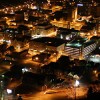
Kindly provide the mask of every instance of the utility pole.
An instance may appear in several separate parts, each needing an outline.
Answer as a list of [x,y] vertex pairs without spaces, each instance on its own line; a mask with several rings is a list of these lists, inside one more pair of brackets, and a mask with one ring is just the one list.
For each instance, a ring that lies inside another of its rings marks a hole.
[[4,80],[4,75],[1,75],[0,78],[0,99],[3,100],[4,100],[4,92],[3,94],[4,90],[4,85],[3,78]]

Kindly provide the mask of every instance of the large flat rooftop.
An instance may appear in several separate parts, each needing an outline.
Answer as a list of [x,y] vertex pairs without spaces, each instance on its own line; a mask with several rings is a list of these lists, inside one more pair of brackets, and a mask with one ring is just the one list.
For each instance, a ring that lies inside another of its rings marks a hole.
[[79,31],[74,29],[61,28],[58,28],[58,33],[61,34],[67,35],[68,34],[75,33],[79,33]]
[[46,37],[42,37],[40,38],[34,39],[31,41],[43,43],[49,46],[55,46],[56,47],[61,45],[64,44],[64,40],[62,40],[58,38]]
[[77,38],[73,41],[67,44],[67,46],[71,47],[78,48],[82,47],[84,44],[84,48],[85,47],[94,43],[96,43],[92,40],[87,40],[87,38],[83,38],[79,37],[80,38]]

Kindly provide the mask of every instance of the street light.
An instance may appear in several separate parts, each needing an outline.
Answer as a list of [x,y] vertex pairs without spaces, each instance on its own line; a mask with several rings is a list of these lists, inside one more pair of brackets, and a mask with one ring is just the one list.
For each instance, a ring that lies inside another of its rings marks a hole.
[[77,98],[76,93],[76,89],[79,85],[81,83],[77,80],[76,80],[74,85],[75,91],[75,100],[76,100],[76,96]]
[[7,89],[7,93],[10,94],[12,94],[12,90],[11,89]]
[[4,77],[6,76],[2,75],[0,77],[0,92],[1,100],[4,100]]
[[79,82],[77,79],[75,82],[75,85],[73,86],[78,87],[80,83]]

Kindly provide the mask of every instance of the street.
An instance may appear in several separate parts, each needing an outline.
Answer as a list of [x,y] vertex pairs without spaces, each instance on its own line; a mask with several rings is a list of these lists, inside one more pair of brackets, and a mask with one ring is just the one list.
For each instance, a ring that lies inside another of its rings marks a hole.
[[85,96],[86,98],[86,94],[88,89],[85,87],[78,87],[80,88],[76,88],[76,92],[74,88],[65,88],[53,89],[49,89],[49,92],[51,90],[58,91],[55,93],[50,93],[44,94],[45,91],[42,91],[35,94],[25,95],[21,95],[23,98],[23,100],[67,100],[65,99],[69,100],[67,99],[73,99],[74,100],[75,98],[75,91],[76,93],[76,98],[80,98]]

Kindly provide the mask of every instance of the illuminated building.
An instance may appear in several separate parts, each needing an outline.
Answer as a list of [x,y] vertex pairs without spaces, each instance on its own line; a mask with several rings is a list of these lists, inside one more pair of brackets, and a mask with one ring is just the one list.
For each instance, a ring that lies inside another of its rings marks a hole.
[[18,32],[17,28],[6,28],[3,33],[4,35],[4,39],[6,40],[10,40],[14,37],[17,37],[19,35]]
[[62,28],[58,28],[57,31],[57,38],[58,38],[69,41],[75,39],[75,36],[76,38],[79,34],[79,31],[78,30],[70,29]]
[[25,50],[29,48],[29,44],[30,36],[24,36],[22,37],[16,37],[11,40],[11,45],[14,46],[15,50],[19,52]]
[[73,7],[68,9],[68,13],[67,15],[68,17],[67,16],[68,19],[66,20],[71,21],[76,21],[77,19],[77,8]]
[[54,28],[51,24],[44,22],[46,23],[43,23],[37,24],[36,29],[35,29],[31,31],[32,37],[32,38],[36,38],[41,37],[48,36],[54,32]]
[[54,25],[58,27],[70,28],[70,26],[71,22],[75,22],[77,19],[77,8],[75,7],[68,7],[70,8],[63,9],[59,11],[53,13],[53,15],[54,15],[52,20],[51,21],[52,25]]
[[32,60],[36,62],[44,63],[48,60],[51,55],[46,53],[40,53],[42,54],[38,54],[32,57]]
[[93,53],[85,57],[87,58],[84,58],[88,61],[91,61],[95,63],[100,63],[100,37],[97,38],[99,38],[98,41],[98,45],[96,49],[92,52]]
[[92,51],[96,49],[96,48],[97,43],[96,45],[95,41],[90,40],[90,41],[85,38],[78,38],[73,41],[67,44],[66,43],[65,50],[66,54],[71,57],[73,58],[77,58],[82,59],[87,55],[91,53]]
[[35,52],[39,52],[37,53],[44,52],[57,52],[61,53],[64,49],[65,44],[63,40],[56,38],[46,37],[42,37],[40,38],[34,39],[30,41],[29,46],[29,53],[33,54]]
[[87,57],[87,61],[91,61],[95,63],[100,63],[100,55],[91,55]]

